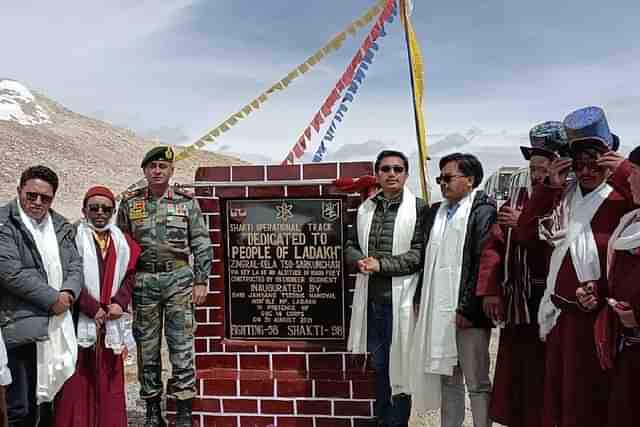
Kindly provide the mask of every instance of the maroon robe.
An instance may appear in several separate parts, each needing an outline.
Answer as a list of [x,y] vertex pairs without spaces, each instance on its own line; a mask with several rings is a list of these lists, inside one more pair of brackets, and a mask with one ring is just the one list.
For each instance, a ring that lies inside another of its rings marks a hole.
[[[640,426],[640,407],[637,396],[640,378],[640,343],[635,343],[624,347],[617,355],[612,373],[611,390],[609,401],[609,415],[608,426],[613,427]],[[629,302],[634,311],[636,319],[640,319],[640,254],[633,255],[628,251],[615,251],[615,256],[609,279],[609,284],[612,297],[619,301]],[[619,323],[618,316],[613,315],[614,320]]]
[[[78,348],[78,359],[75,373],[64,385],[56,398],[54,421],[54,427],[127,427],[127,420],[123,354],[117,355],[104,346],[104,328],[100,328],[97,344],[91,348]],[[94,318],[100,307],[106,311],[109,304],[116,303],[126,310],[131,299],[135,280],[135,266],[140,250],[138,245],[126,235],[131,254],[126,276],[116,294],[111,298],[116,257],[115,247],[111,239],[105,258],[96,243],[96,247],[100,279],[100,301],[96,300],[83,288],[78,301],[77,308],[88,317]]]
[[[518,227],[512,228],[510,254],[507,258],[507,228],[494,223],[482,251],[477,291],[477,296],[501,296],[505,302],[504,288],[500,285],[504,279],[504,263],[508,259],[510,263],[523,262],[514,256],[514,246],[518,245],[527,251],[526,261],[531,283],[531,294],[527,303],[530,314],[530,324],[507,324],[501,329],[494,381],[489,412],[491,420],[510,427],[540,427],[544,388],[545,346],[539,337],[537,321],[537,308],[543,293],[545,280],[548,270],[550,247],[547,243],[539,240],[522,240],[518,232]],[[527,188],[522,188],[520,207],[528,202]],[[518,274],[523,270],[521,266],[513,266],[509,269],[510,275]],[[511,206],[508,200],[503,206]]]
[[[609,378],[601,368],[596,353],[594,335],[594,322],[598,311],[585,312],[572,305],[564,305],[556,324],[547,337],[544,395],[543,427],[601,427],[606,425],[609,390]],[[634,208],[627,182],[631,167],[626,160],[608,180],[614,189],[595,213],[590,223],[598,250],[602,274],[597,286],[601,304],[607,294],[606,269],[608,240],[623,215]],[[549,214],[561,199],[563,188],[538,185],[519,219],[520,234],[523,239],[538,239],[538,218]],[[576,301],[575,292],[580,285],[568,251],[563,259],[555,286],[555,294],[571,301]]]

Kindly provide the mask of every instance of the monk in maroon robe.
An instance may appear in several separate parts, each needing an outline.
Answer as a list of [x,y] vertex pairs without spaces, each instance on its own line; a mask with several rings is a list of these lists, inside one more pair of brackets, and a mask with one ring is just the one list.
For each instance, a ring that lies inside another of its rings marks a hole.
[[[114,211],[115,199],[111,191],[103,187],[94,187],[88,191],[83,204],[83,210],[86,219],[78,225],[78,248],[85,264],[85,283],[91,275],[87,269],[92,268],[87,259],[97,260],[95,273],[99,287],[95,296],[91,295],[86,282],[78,300],[75,319],[78,329],[78,342],[84,336],[80,331],[82,322],[79,318],[83,316],[96,324],[95,344],[87,348],[79,347],[76,372],[66,383],[56,399],[54,426],[59,427],[127,427],[124,364],[127,352],[123,347],[116,355],[113,348],[108,348],[105,341],[105,330],[108,321],[119,321],[129,305],[135,281],[135,266],[140,250],[138,245],[128,236],[109,224]],[[83,232],[87,234],[90,244],[82,246],[80,238]],[[117,251],[127,252],[126,257]],[[118,281],[118,274],[124,278]],[[128,250],[121,250],[126,246]]]
[[[546,338],[546,353],[544,405],[542,427],[601,427],[606,425],[609,385],[609,378],[600,368],[596,352],[593,329],[598,307],[604,304],[607,293],[606,276],[607,245],[609,238],[623,215],[634,208],[629,199],[627,180],[631,166],[615,153],[606,151],[615,146],[606,122],[593,125],[593,119],[604,120],[604,113],[595,106],[573,113],[564,120],[571,146],[572,158],[555,159],[550,165],[548,178],[544,184],[535,187],[531,199],[521,214],[518,224],[521,238],[533,240],[545,236],[557,246],[551,256],[549,279],[539,312],[541,336]],[[576,297],[577,289],[582,289],[594,298],[588,305],[579,304]],[[567,175],[572,168],[576,176],[576,183],[567,183]],[[563,239],[572,241],[571,250],[567,249],[563,256],[559,249],[567,247]],[[589,250],[581,252],[572,245],[577,241]],[[550,215],[552,226],[546,227],[542,219]],[[596,276],[597,278],[580,281],[579,276]],[[574,239],[570,236],[580,230],[576,235],[587,237]],[[589,132],[601,132],[594,135]],[[590,228],[579,224],[588,224]]]
[[489,413],[491,420],[510,427],[540,427],[544,388],[545,344],[540,340],[537,322],[537,310],[545,288],[551,246],[546,241],[525,239],[520,235],[517,222],[523,207],[527,204],[531,187],[542,183],[547,176],[550,163],[558,156],[556,152],[566,147],[567,143],[562,122],[546,122],[531,128],[530,137],[531,147],[520,147],[525,159],[529,161],[529,175],[516,175],[516,179],[511,185],[511,195],[499,211],[497,224],[493,226],[482,251],[478,284],[476,295],[483,297],[484,313],[497,324],[505,325],[500,332],[500,340],[496,364],[496,369]]

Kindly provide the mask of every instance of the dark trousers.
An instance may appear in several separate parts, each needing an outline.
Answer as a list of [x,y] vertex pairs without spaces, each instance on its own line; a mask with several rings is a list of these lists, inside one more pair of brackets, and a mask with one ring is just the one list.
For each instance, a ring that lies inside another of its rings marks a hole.
[[52,404],[37,405],[36,400],[37,367],[36,358],[36,344],[32,343],[7,350],[8,364],[12,377],[12,382],[6,389],[7,410],[9,427],[47,427],[51,425]]
[[381,304],[371,301],[368,306],[367,323],[367,346],[370,353],[372,366],[376,373],[376,400],[374,406],[374,413],[380,425],[392,427],[407,427],[411,410],[411,397],[405,394],[392,395],[389,371],[390,348],[391,346],[393,313],[391,304]]

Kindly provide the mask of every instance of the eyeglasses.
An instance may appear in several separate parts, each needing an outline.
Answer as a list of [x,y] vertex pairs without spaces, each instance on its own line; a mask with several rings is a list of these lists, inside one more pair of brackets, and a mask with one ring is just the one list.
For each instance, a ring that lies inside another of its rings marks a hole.
[[437,177],[436,178],[436,182],[439,186],[443,183],[447,183],[446,184],[450,183],[453,179],[460,177],[465,177],[465,175],[442,175]]
[[88,208],[90,212],[97,213],[101,210],[102,212],[106,214],[110,214],[112,213],[114,208],[112,206],[104,205],[99,205],[95,204],[97,205],[88,205]]
[[596,172],[601,170],[603,168],[596,162],[598,161],[590,161],[574,160],[572,164],[572,167],[574,171],[581,171],[585,168],[586,168],[591,171]]
[[53,199],[53,196],[48,195],[36,192],[26,192],[26,199],[31,202],[35,202],[39,197],[40,199],[42,204],[48,204],[52,203]]
[[402,166],[396,165],[391,166],[389,165],[384,165],[379,168],[381,172],[385,173],[389,173],[392,169],[394,173],[399,174],[403,173],[406,169]]

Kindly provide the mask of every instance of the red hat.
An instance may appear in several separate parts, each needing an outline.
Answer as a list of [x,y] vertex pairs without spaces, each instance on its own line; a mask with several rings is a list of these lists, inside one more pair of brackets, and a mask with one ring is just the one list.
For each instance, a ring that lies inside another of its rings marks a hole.
[[94,196],[102,196],[107,198],[111,200],[114,206],[116,205],[115,197],[111,190],[104,186],[94,186],[89,189],[86,193],[83,200],[83,206],[85,206],[88,199]]

